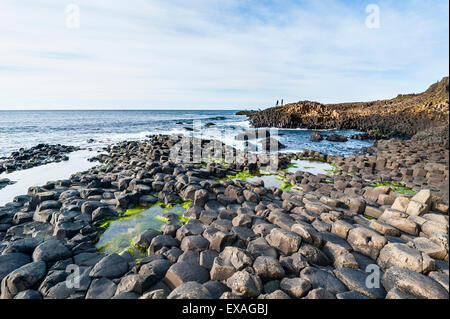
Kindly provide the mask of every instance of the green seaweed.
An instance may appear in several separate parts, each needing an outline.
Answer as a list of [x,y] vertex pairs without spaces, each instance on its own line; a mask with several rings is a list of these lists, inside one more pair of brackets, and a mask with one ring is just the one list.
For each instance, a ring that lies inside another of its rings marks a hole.
[[371,187],[386,186],[387,186],[394,191],[401,194],[412,194],[412,195],[416,193],[413,189],[409,187],[403,182],[401,182],[398,184],[392,182],[384,181],[386,182],[378,183],[374,183],[370,185]]
[[304,160],[308,161],[317,162],[327,163],[328,162],[324,159],[316,157],[299,157],[298,160]]
[[193,202],[190,200],[186,200],[188,201],[184,201],[181,205],[184,209],[187,209],[189,205],[191,205]]
[[215,163],[219,164],[225,167],[229,167],[230,166],[229,163],[226,162],[225,158],[206,158],[205,161],[206,162],[204,167],[206,167],[206,163],[208,162]]
[[[137,219],[129,226],[125,226],[125,227],[132,227],[133,231],[129,232],[126,228],[119,232],[117,236],[110,239],[104,244],[97,246],[97,249],[102,252],[119,252],[127,250],[135,257],[141,257],[141,255],[146,254],[146,248],[135,244],[136,234],[146,230],[160,228],[161,222],[165,224],[169,220],[165,218],[164,213],[168,213],[170,209],[175,209],[175,213],[178,215],[178,219],[184,224],[190,219],[182,216],[184,209],[188,207],[193,201],[181,201],[174,203],[165,204],[159,201],[152,205],[147,207],[138,206],[119,213],[117,218],[105,221],[99,227],[103,228],[100,234],[93,243],[99,243],[102,234],[106,231],[113,222],[127,220],[133,218]],[[149,216],[146,217],[139,215],[144,211],[156,206],[158,206],[163,210],[158,215],[148,220]],[[147,222],[138,222],[142,218],[147,218]],[[176,205],[180,205],[183,209],[177,209]],[[119,229],[124,226],[119,226]]]

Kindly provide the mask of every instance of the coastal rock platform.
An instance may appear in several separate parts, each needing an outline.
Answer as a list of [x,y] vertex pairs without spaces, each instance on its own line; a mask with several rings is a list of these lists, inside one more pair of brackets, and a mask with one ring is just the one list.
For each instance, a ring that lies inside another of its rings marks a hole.
[[[414,298],[449,299],[448,194],[448,152],[423,142],[391,140],[381,141],[351,157],[329,156],[311,151],[294,154],[258,154],[255,161],[250,161],[249,156],[220,143],[222,151],[234,153],[234,162],[212,161],[195,163],[195,154],[187,152],[192,162],[176,162],[170,155],[171,150],[181,141],[181,137],[157,135],[142,142],[124,142],[108,148],[108,154],[100,154],[98,158],[102,164],[83,173],[73,175],[69,180],[52,181],[43,186],[30,188],[27,195],[20,196],[0,209],[0,297],[6,299],[89,299],[234,298],[284,299],[289,298],[385,299]],[[160,230],[146,231],[137,240],[147,255],[138,261],[126,250],[119,253],[103,254],[94,245],[104,230],[100,223],[115,214],[147,201],[150,195],[167,204],[183,201],[191,201],[184,214],[186,221],[174,222]],[[240,172],[266,169],[275,156],[279,169],[287,168],[293,159],[306,158],[334,163],[336,169],[328,174],[313,175],[299,170],[295,173],[283,172],[284,177],[293,184],[291,189],[266,188],[263,181],[250,182],[226,177]],[[206,151],[221,142],[190,138],[181,142],[189,145],[198,144]],[[78,285],[71,285],[73,278],[69,269],[78,270]]]

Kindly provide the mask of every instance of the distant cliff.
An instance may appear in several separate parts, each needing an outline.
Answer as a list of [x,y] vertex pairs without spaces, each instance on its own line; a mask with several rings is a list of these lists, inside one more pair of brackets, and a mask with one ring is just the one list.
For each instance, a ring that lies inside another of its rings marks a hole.
[[395,98],[388,100],[382,100],[367,102],[332,104],[322,104],[317,102],[303,101],[286,105],[282,107],[274,107],[258,112],[246,111],[244,115],[248,117],[252,126],[257,127],[299,128],[320,129],[356,129],[368,132],[377,132],[377,134],[388,134],[433,142],[448,147],[449,117],[449,78],[445,76],[442,80],[430,86],[425,92],[417,94],[400,94]]

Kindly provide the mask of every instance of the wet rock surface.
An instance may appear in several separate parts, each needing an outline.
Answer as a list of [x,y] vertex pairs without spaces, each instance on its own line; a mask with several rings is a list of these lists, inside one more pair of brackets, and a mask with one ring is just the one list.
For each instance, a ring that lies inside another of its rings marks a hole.
[[[347,158],[306,151],[295,154],[259,154],[254,162],[250,162],[248,156],[222,144],[223,150],[235,154],[233,162],[184,163],[170,156],[179,141],[186,144],[199,143],[205,149],[211,148],[214,141],[190,139],[183,140],[175,136],[152,136],[144,142],[123,142],[108,148],[108,154],[98,155],[102,165],[72,176],[69,180],[50,182],[43,186],[30,188],[27,194],[0,208],[0,294],[4,299],[75,298],[98,299],[235,298],[285,299],[290,298],[321,299],[448,298],[448,151],[424,142],[393,140],[379,141],[369,148]],[[105,230],[101,222],[120,216],[118,212],[158,200],[167,204],[190,200],[182,220],[167,215],[168,222],[160,230],[146,229],[133,240],[144,254],[144,258],[136,259],[127,250],[118,254],[106,254],[96,248],[96,240]],[[336,165],[333,173],[313,175],[304,171],[279,173],[296,188],[266,188],[263,182],[224,178],[240,172],[267,168],[271,160],[277,159],[279,168],[286,168],[292,159],[304,158],[327,161]],[[78,288],[70,285],[74,268],[79,270],[82,279]],[[396,187],[391,184],[403,182],[411,188]]]

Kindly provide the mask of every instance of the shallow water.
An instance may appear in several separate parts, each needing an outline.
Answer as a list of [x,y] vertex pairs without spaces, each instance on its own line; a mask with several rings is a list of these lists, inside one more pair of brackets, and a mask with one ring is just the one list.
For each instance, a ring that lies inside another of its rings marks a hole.
[[[182,216],[185,210],[181,204],[170,208],[164,207],[164,205],[155,205],[149,208],[143,210],[129,217],[123,218],[109,223],[105,232],[101,235],[96,247],[101,251],[107,253],[119,253],[126,249],[131,248],[133,238],[148,229],[160,230],[164,223],[164,222],[156,217],[169,213],[173,213]],[[139,253],[136,250],[135,253]]]
[[[284,170],[290,173],[294,173],[297,171],[302,171],[310,173],[315,175],[320,174],[328,175],[334,168],[333,166],[328,163],[324,163],[315,161],[301,160],[292,160],[290,163],[294,165]],[[281,187],[287,183],[280,175],[276,174],[272,174],[270,175],[265,175],[249,177],[244,179],[248,182],[254,182],[262,180],[266,188],[276,187],[277,188],[283,188]],[[242,178],[235,178],[232,180],[238,180]]]
[[45,184],[49,181],[55,181],[69,178],[74,173],[85,171],[94,166],[99,164],[96,162],[90,162],[87,160],[97,154],[96,152],[83,150],[74,152],[68,154],[69,160],[67,161],[56,162],[23,170],[19,170],[8,174],[4,172],[5,173],[0,174],[0,179],[6,178],[17,183],[7,186],[0,190],[0,207],[13,200],[15,196],[27,194],[28,188],[32,186],[40,186]]
[[288,172],[294,173],[299,170],[302,171],[310,173],[315,175],[320,174],[328,175],[331,172],[329,171],[334,169],[334,167],[328,163],[315,161],[303,160],[294,160],[290,162],[296,166],[288,168]]

